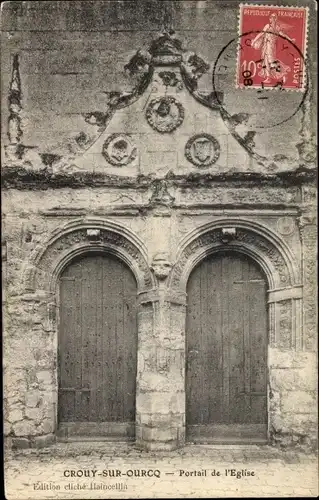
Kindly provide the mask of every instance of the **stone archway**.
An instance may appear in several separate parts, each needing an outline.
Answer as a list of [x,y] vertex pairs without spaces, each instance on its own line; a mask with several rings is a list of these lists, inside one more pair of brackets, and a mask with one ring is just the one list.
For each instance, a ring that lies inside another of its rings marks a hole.
[[[45,370],[46,383],[39,396],[46,406],[47,420],[46,433],[39,429],[42,438],[45,433],[49,441],[55,438],[58,421],[58,376],[57,369],[58,337],[60,320],[59,315],[59,283],[60,277],[71,264],[84,256],[103,255],[111,257],[129,268],[136,282],[138,295],[143,295],[154,288],[154,279],[147,262],[146,250],[143,244],[136,235],[127,229],[111,221],[100,219],[86,219],[71,222],[53,232],[48,240],[36,248],[30,259],[31,263],[25,270],[24,281],[26,293],[25,298],[28,302],[40,305],[43,319],[40,331],[38,324],[31,325],[39,339],[39,348],[46,348],[51,354],[49,365],[50,369]],[[138,315],[137,336],[143,331],[143,310]],[[32,433],[37,436],[37,429]],[[37,362],[41,366],[41,359]]]
[[[257,223],[248,220],[228,219],[223,219],[204,226],[193,231],[180,243],[175,264],[170,277],[170,288],[185,294],[188,278],[195,265],[212,252],[227,250],[234,250],[248,255],[258,263],[267,277],[269,285],[268,289],[270,344],[280,343],[280,336],[291,336],[291,347],[299,345],[302,341],[301,303],[302,297],[302,287],[300,283],[300,270],[289,248],[281,238],[269,229]],[[223,229],[235,228],[235,235],[227,243],[223,242]],[[284,312],[286,322],[282,321],[280,326],[278,321],[279,315]],[[295,319],[294,325],[292,321],[293,315]]]
[[[272,364],[276,355],[276,349],[285,346],[297,350],[302,343],[302,287],[300,283],[300,271],[290,250],[278,235],[262,225],[248,220],[230,219],[222,219],[198,228],[186,236],[180,244],[177,253],[176,263],[172,271],[169,282],[169,286],[172,293],[186,294],[187,282],[192,271],[202,260],[215,253],[232,252],[245,255],[256,262],[266,277],[268,284],[267,296],[268,312],[268,370],[269,374],[268,395],[268,434],[273,421],[277,416],[278,409],[272,395],[271,383],[272,379]],[[185,331],[186,312],[181,324],[176,327],[176,331]]]
[[221,250],[211,253],[198,263],[192,271],[187,284],[185,375],[186,399],[186,437],[188,441],[199,443],[265,443],[267,439],[267,393],[268,371],[267,365],[268,337],[266,290],[269,288],[265,274],[255,260],[241,252]]
[[139,292],[147,290],[154,285],[154,279],[147,263],[147,253],[144,245],[140,239],[129,230],[112,221],[95,218],[85,218],[87,219],[73,221],[54,231],[48,240],[37,246],[30,258],[30,263],[26,268],[24,274],[24,282],[26,291],[31,292],[37,290],[42,290],[54,294],[58,277],[64,268],[78,255],[98,251],[106,251],[119,256],[132,270],[137,280]]

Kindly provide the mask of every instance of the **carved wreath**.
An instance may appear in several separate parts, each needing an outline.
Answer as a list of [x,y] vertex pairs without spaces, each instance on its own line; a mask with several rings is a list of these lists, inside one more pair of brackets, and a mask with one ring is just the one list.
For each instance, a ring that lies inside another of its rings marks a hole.
[[210,166],[215,163],[218,159],[220,155],[220,145],[218,141],[212,135],[203,133],[192,136],[187,142],[185,148],[185,155],[188,160],[196,166],[201,167],[206,167]]
[[111,164],[119,167],[127,165],[135,159],[137,155],[137,151],[136,147],[132,146],[128,135],[115,133],[109,136],[106,140],[103,145],[102,153],[105,159]]
[[184,109],[181,103],[177,101],[174,97],[170,96],[166,96],[153,99],[149,104],[146,111],[146,118],[151,127],[157,131],[161,133],[167,133],[171,132],[181,125],[184,119]]

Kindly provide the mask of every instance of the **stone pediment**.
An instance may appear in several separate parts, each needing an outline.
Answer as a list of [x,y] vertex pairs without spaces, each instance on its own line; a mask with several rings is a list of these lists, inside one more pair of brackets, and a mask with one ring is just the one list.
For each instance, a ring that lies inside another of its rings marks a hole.
[[[179,65],[165,63],[165,66],[156,66],[152,68],[152,75],[148,86],[144,92],[126,106],[121,105],[114,112],[107,126],[95,142],[73,161],[74,168],[83,171],[107,172],[112,175],[127,176],[145,175],[164,176],[169,172],[173,173],[186,174],[203,169],[207,171],[226,171],[229,160],[226,156],[228,140],[228,131],[219,113],[216,103],[208,110],[192,98],[185,84],[185,78]],[[234,140],[234,148],[237,148],[237,155],[242,149]],[[249,159],[246,153],[247,164]]]
[[35,150],[22,145],[20,119],[21,84],[17,57],[14,61],[12,80],[9,133],[10,144],[7,148],[5,162],[9,166],[17,166],[21,169],[50,172],[56,175],[72,175],[76,173],[83,173],[124,177],[148,176],[162,178],[169,174],[184,176],[199,174],[218,176],[245,174],[272,176],[298,169],[298,162],[294,165],[284,156],[261,155],[258,145],[259,137],[257,132],[246,128],[247,116],[243,113],[228,116],[223,109],[223,92],[216,92],[201,83],[203,76],[211,73],[212,67],[198,55],[185,49],[180,41],[172,32],[164,31],[158,38],[152,41],[148,50],[138,50],[124,67],[136,84],[131,92],[107,92],[108,102],[107,109],[93,111],[83,116],[83,120],[91,127],[92,133],[80,132],[70,139],[66,154],[42,154]]

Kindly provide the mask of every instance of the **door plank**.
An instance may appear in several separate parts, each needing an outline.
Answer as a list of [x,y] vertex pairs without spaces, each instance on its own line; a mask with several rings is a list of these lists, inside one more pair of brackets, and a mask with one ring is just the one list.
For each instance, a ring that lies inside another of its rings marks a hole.
[[251,345],[250,338],[251,334],[250,329],[250,289],[247,283],[250,279],[250,271],[249,264],[246,262],[243,266],[243,274],[242,272],[243,280],[242,288],[243,292],[243,321],[243,332],[244,340],[243,338],[244,352],[244,389],[245,395],[243,395],[245,403],[245,416],[246,414],[245,422],[251,422],[251,401],[249,395],[251,391]]
[[[80,358],[81,356],[82,382],[82,388],[93,390],[90,383],[90,345],[92,338],[92,333],[95,321],[93,317],[92,302],[94,298],[92,294],[92,290],[94,277],[94,262],[91,261],[89,266],[82,261],[81,266],[82,272],[81,285],[82,307],[82,315],[81,319],[82,325],[82,340],[80,345],[76,346]],[[81,392],[76,401],[76,406],[77,420],[82,421],[89,420],[90,412],[89,403],[89,399],[86,394]]]
[[95,365],[96,375],[96,419],[99,423],[102,421],[103,409],[103,339],[104,334],[103,313],[103,271],[104,265],[103,258],[100,256],[96,280],[96,315],[97,319],[96,326],[96,361]]
[[[189,438],[207,441],[210,431],[214,432],[212,439],[218,441],[220,431],[222,441],[228,435],[229,440],[248,439],[250,430],[252,439],[264,440],[267,436],[267,320],[266,297],[266,279],[258,265],[245,255],[229,253],[207,257],[191,273],[187,288],[188,295],[186,325],[186,418],[187,434]],[[238,427],[242,430],[234,432]]]
[[229,266],[229,288],[228,293],[223,295],[225,301],[228,303],[229,311],[227,328],[229,333],[228,344],[230,362],[229,369],[229,423],[241,423],[245,421],[247,412],[246,401],[240,394],[244,389],[244,360],[243,337],[243,304],[244,300],[243,293],[243,284],[236,282],[242,278],[243,268],[243,263],[234,259],[230,259]]
[[230,371],[229,362],[229,331],[228,327],[229,319],[229,304],[228,300],[229,288],[229,258],[227,255],[221,260],[222,276],[221,290],[222,298],[222,345],[223,367],[222,375],[223,373],[222,400],[222,421],[229,423],[229,369]]
[[[209,263],[206,261],[203,266],[200,267],[200,337],[198,349],[198,361],[200,366],[206,364],[206,360],[209,355],[211,350],[210,335],[211,331],[209,323],[208,306],[208,301],[206,300],[208,288],[208,271]],[[203,371],[201,383],[197,387],[198,397],[199,401],[203,401],[204,396],[207,389],[209,377],[209,371]],[[201,424],[205,424],[209,418],[209,405],[201,405],[199,407]]]
[[[207,271],[208,287],[206,297],[203,298],[209,303],[208,311],[209,315],[207,319],[209,345],[208,358],[205,362],[211,365],[211,372],[207,371],[208,387],[208,398],[209,416],[208,423],[212,421],[221,422],[222,420],[221,396],[222,386],[222,325],[221,320],[222,308],[222,296],[219,291],[221,280],[221,266],[216,266],[214,262],[210,261]],[[210,293],[215,300],[206,300]],[[210,321],[209,318],[214,318],[214,321]]]
[[[127,433],[128,422],[135,422],[135,397],[137,346],[136,296],[137,288],[135,277],[126,265],[115,257],[95,254],[76,260],[62,274],[60,282],[60,315],[59,352],[59,422],[61,430],[66,423],[81,428],[87,423],[96,423],[111,422],[124,424],[118,428]],[[91,429],[98,431],[99,426],[95,424]],[[103,429],[111,429],[109,424]]]

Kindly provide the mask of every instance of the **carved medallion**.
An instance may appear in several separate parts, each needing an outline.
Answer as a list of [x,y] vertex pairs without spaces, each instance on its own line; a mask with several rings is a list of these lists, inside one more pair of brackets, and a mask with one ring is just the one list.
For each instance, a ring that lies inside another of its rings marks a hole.
[[124,166],[130,163],[135,159],[137,155],[137,151],[136,147],[132,144],[129,136],[125,134],[111,134],[108,138],[103,145],[102,153],[105,159],[111,164],[117,166]]
[[291,218],[287,217],[281,217],[277,222],[277,228],[280,234],[285,235],[287,236],[292,234],[294,231],[295,225],[294,227],[294,222]]
[[194,136],[190,138],[186,144],[185,149],[185,155],[188,160],[196,166],[201,167],[207,167],[213,164],[218,160],[220,153],[220,146],[218,141],[212,136],[206,133],[202,133]]
[[153,99],[149,104],[146,111],[146,118],[151,127],[161,133],[167,133],[171,132],[177,128],[183,122],[184,116],[184,111],[183,106],[173,97],[170,96],[166,97],[162,97]]

